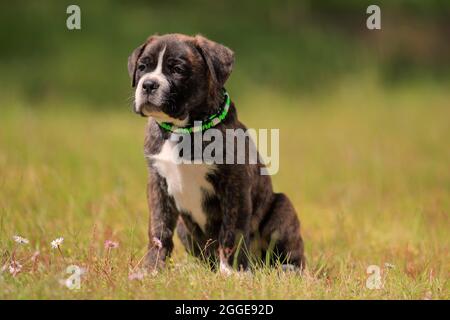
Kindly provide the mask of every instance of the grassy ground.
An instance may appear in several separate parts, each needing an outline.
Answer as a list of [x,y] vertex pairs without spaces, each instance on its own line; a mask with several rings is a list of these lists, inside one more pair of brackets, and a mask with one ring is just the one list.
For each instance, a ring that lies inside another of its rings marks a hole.
[[[147,275],[142,279],[129,280],[129,274],[139,270],[139,261],[145,252],[148,214],[145,197],[146,172],[142,151],[144,120],[132,114],[124,102],[121,110],[99,112],[51,102],[46,108],[34,109],[15,100],[3,107],[0,119],[0,266],[7,266],[0,275],[0,299],[86,298],[91,299],[154,299],[177,298],[210,299],[222,298],[277,299],[344,298],[349,299],[372,298],[395,299],[450,298],[449,213],[450,205],[449,92],[431,88],[389,90],[350,82],[332,92],[327,91],[319,98],[287,97],[266,91],[248,92],[237,101],[241,119],[252,128],[281,128],[280,172],[273,177],[275,189],[287,193],[293,201],[302,221],[309,270],[303,277],[263,269],[248,275],[225,277],[210,271],[185,254],[178,240],[169,269],[157,275]],[[64,271],[69,264],[76,264],[88,270],[82,277],[81,290],[70,290],[59,283],[70,276]],[[369,265],[380,265],[384,286],[377,291],[366,288],[366,270]],[[15,277],[10,274],[8,267],[12,257],[24,267]],[[50,242],[57,237],[65,237],[60,250],[51,249]],[[18,245],[11,238],[17,234],[30,239],[30,244]],[[104,247],[104,240],[119,241],[119,247],[108,251]],[[31,257],[37,249],[40,257],[33,262]]]

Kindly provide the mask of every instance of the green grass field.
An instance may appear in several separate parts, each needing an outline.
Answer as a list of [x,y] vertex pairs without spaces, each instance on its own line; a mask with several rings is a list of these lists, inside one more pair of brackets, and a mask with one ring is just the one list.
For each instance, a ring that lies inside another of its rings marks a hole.
[[[350,81],[335,90],[323,92],[321,96],[284,95],[266,90],[246,92],[236,100],[241,120],[252,128],[280,128],[280,171],[273,179],[275,190],[286,192],[293,201],[301,219],[309,268],[303,276],[266,269],[228,277],[212,272],[187,255],[177,238],[175,251],[168,269],[156,275],[147,275],[142,279],[129,280],[129,274],[137,271],[146,248],[148,215],[145,195],[146,171],[142,148],[145,120],[134,115],[124,99],[108,111],[50,102],[35,108],[15,99],[3,104],[0,119],[0,269],[0,299],[323,299],[450,299],[449,215],[450,211],[450,123],[449,92],[437,87],[398,88],[392,89]],[[70,290],[59,283],[70,276],[64,272],[69,264],[75,264],[87,270],[82,277],[80,290]],[[369,265],[380,265],[384,286],[377,290],[366,289],[366,270]],[[12,258],[23,266],[16,277],[9,273]],[[50,242],[57,237],[64,237],[60,252],[51,248]],[[103,245],[105,240],[119,241],[119,247],[108,252]],[[18,245],[12,240],[15,234],[30,239],[30,244]],[[30,258],[38,249],[39,257],[34,261]]]

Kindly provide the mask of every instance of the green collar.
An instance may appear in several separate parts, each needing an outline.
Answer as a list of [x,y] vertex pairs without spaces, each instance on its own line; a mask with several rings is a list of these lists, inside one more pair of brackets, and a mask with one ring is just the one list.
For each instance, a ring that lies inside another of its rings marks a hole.
[[224,107],[217,113],[209,117],[207,121],[198,126],[184,127],[179,127],[167,122],[158,123],[159,126],[167,131],[175,133],[184,133],[201,132],[211,128],[223,121],[227,114],[229,109],[231,100],[228,93],[224,90],[223,95],[224,93],[225,102]]

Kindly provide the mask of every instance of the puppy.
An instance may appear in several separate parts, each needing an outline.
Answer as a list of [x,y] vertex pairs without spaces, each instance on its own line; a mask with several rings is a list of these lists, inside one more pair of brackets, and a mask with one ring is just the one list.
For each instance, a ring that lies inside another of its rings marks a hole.
[[[144,149],[148,167],[147,195],[150,213],[149,246],[145,260],[147,268],[156,269],[164,267],[166,258],[172,253],[174,228],[188,252],[219,267],[222,272],[229,274],[235,267],[242,271],[248,267],[250,259],[271,264],[279,262],[301,268],[304,264],[303,242],[300,232],[300,224],[293,205],[284,194],[273,192],[270,176],[260,174],[264,164],[259,160],[255,163],[237,161],[236,151],[237,143],[235,137],[225,143],[222,155],[231,155],[236,162],[231,164],[220,161],[213,163],[178,152],[176,140],[182,136],[191,138],[196,134],[206,134],[211,127],[226,136],[226,130],[247,129],[238,119],[236,109],[224,89],[224,85],[231,73],[234,61],[234,54],[229,48],[198,35],[194,37],[178,34],[161,35],[150,36],[147,41],[134,50],[128,60],[128,71],[135,89],[134,112],[148,118]],[[176,157],[194,160],[190,163],[180,163]],[[205,150],[211,142],[202,141],[200,149]],[[247,145],[252,145],[252,141],[246,136]]]

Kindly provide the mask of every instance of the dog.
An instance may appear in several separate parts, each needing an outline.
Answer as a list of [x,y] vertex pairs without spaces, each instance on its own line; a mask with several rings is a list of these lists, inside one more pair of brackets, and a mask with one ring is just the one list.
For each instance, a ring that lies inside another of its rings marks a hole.
[[[174,162],[176,144],[172,138],[175,134],[187,136],[213,128],[223,133],[228,129],[247,129],[238,119],[235,105],[224,90],[224,86],[232,71],[234,60],[234,52],[225,46],[198,35],[167,34],[150,36],[145,42],[134,50],[128,59],[128,70],[134,90],[134,112],[148,118],[144,148],[148,169],[147,196],[150,214],[149,243],[144,265],[155,271],[163,268],[174,247],[173,240],[175,228],[181,241],[189,253],[207,261],[224,273],[229,274],[237,270],[248,270],[251,261],[275,264],[280,263],[302,269],[305,263],[303,240],[300,231],[300,223],[295,210],[289,199],[282,193],[274,193],[269,175],[261,175],[259,170],[265,166],[260,160],[255,163],[216,164],[203,162],[183,163]],[[227,143],[225,153],[233,152],[236,143],[233,139],[231,145]],[[201,142],[202,151],[208,146],[208,142]],[[194,126],[199,121],[207,126]]]

